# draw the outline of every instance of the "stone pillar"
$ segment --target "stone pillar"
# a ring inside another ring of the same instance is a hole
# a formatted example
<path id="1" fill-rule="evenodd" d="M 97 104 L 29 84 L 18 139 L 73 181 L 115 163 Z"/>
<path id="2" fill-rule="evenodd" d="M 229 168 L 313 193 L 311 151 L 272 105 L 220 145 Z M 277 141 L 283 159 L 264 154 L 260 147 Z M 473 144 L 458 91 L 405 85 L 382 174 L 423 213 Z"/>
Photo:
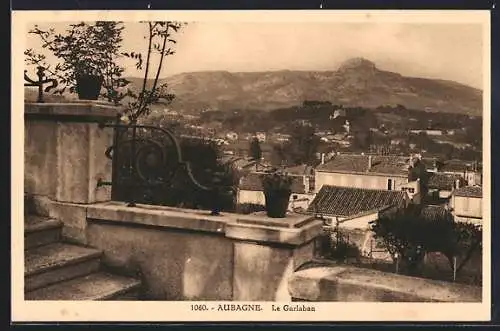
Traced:
<path id="1" fill-rule="evenodd" d="M 61 220 L 64 224 L 63 235 L 68 239 L 81 243 L 86 243 L 86 229 L 85 206 L 93 203 L 111 200 L 111 188 L 107 186 L 96 187 L 99 180 L 111 181 L 112 163 L 105 155 L 106 149 L 112 145 L 113 133 L 112 128 L 99 128 L 100 123 L 114 120 L 120 109 L 104 102 L 91 101 L 85 102 L 77 101 L 69 103 L 25 103 L 25 152 L 24 189 L 25 193 L 34 197 L 35 205 L 44 207 L 36 208 L 35 212 Z"/>
<path id="2" fill-rule="evenodd" d="M 314 257 L 315 249 L 315 240 L 322 231 L 322 222 L 309 216 L 292 214 L 283 219 L 274 219 L 266 217 L 264 213 L 258 213 L 254 215 L 246 215 L 240 218 L 235 222 L 226 225 L 226 237 L 234 239 L 233 300 L 238 301 L 291 301 L 288 286 L 289 279 L 297 268 Z"/>
<path id="3" fill-rule="evenodd" d="M 25 193 L 47 196 L 52 200 L 61 202 L 90 204 L 110 200 L 110 187 L 97 187 L 98 179 L 111 181 L 111 161 L 105 155 L 105 151 L 112 144 L 113 130 L 108 128 L 103 129 L 98 127 L 100 122 L 113 120 L 118 112 L 118 108 L 101 102 L 77 102 L 73 103 L 41 103 L 25 104 Z"/>

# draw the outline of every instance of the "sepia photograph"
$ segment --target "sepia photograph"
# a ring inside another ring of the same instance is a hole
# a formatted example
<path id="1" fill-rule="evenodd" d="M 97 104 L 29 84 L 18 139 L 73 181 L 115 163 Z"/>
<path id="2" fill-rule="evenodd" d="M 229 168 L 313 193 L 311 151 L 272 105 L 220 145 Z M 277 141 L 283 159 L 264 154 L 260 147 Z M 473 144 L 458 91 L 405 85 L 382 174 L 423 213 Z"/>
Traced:
<path id="1" fill-rule="evenodd" d="M 12 208 L 12 318 L 27 321 L 57 320 L 190 321 L 232 320 L 311 321 L 346 320 L 488 320 L 490 312 L 490 39 L 489 12 L 481 11 L 294 12 L 96 12 L 13 12 L 13 126 L 13 196 L 19 196 Z"/>

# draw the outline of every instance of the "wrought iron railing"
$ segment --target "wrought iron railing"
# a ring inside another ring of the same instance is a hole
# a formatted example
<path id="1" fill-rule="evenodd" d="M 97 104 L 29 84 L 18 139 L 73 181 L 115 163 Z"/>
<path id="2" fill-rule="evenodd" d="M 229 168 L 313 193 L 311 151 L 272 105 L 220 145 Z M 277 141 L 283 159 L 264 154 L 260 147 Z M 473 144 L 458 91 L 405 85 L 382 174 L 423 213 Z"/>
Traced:
<path id="1" fill-rule="evenodd" d="M 179 190 L 189 186 L 193 188 L 193 192 L 198 192 L 211 199 L 210 206 L 213 214 L 219 214 L 221 207 L 220 197 L 232 189 L 228 183 L 217 182 L 217 173 L 208 174 L 203 180 L 195 175 L 193 169 L 197 168 L 199 174 L 204 166 L 197 166 L 185 160 L 179 141 L 170 130 L 150 125 L 124 124 L 118 120 L 114 123 L 101 123 L 101 128 L 114 128 L 113 145 L 106 150 L 106 156 L 112 160 L 112 181 L 99 181 L 97 186 L 112 185 L 112 200 L 127 201 L 128 206 L 134 206 L 138 203 L 164 204 L 165 200 L 175 200 Z"/>
<path id="2" fill-rule="evenodd" d="M 31 79 L 27 74 L 27 70 L 24 70 L 24 81 L 25 79 L 24 87 L 38 87 L 38 92 L 37 103 L 44 103 L 43 95 L 43 91 L 48 92 L 52 89 L 56 88 L 58 84 L 56 79 L 46 79 L 45 74 L 46 69 L 41 66 L 37 66 L 37 73 L 38 81 Z M 52 84 L 43 89 L 43 86 L 48 83 Z"/>

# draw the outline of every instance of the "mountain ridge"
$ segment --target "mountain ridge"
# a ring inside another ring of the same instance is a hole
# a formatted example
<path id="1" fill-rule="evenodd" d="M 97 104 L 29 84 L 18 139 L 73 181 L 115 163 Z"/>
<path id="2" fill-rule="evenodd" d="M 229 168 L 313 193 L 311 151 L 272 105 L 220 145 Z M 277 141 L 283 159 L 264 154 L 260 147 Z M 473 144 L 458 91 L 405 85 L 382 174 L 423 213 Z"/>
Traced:
<path id="1" fill-rule="evenodd" d="M 464 114 L 478 116 L 482 116 L 482 90 L 452 80 L 405 76 L 399 73 L 379 69 L 375 63 L 360 56 L 343 62 L 334 70 L 284 70 L 244 72 L 232 72 L 225 70 L 212 70 L 188 72 L 176 74 L 160 79 L 159 84 L 167 83 L 169 92 L 177 96 L 168 108 L 189 113 L 197 113 L 207 110 L 226 110 L 245 109 L 255 111 L 262 111 L 299 106 L 306 100 L 328 101 L 335 105 L 350 107 L 376 108 L 387 105 L 402 105 L 406 108 L 436 112 Z M 128 77 L 131 89 L 138 90 L 142 84 L 142 77 Z"/>
<path id="2" fill-rule="evenodd" d="M 482 90 L 450 80 L 403 76 L 402 74 L 378 69 L 375 63 L 363 58 L 353 58 L 344 62 L 335 70 L 286 70 L 247 72 L 232 72 L 225 70 L 212 70 L 181 73 L 161 79 L 161 83 L 167 83 L 170 92 L 177 96 L 170 108 L 190 110 L 225 110 L 238 109 L 269 110 L 300 105 L 304 100 L 330 101 L 334 104 L 372 108 L 384 105 L 399 104 L 408 108 L 432 111 L 476 115 L 482 115 Z M 132 84 L 137 85 L 137 78 L 131 78 Z"/>

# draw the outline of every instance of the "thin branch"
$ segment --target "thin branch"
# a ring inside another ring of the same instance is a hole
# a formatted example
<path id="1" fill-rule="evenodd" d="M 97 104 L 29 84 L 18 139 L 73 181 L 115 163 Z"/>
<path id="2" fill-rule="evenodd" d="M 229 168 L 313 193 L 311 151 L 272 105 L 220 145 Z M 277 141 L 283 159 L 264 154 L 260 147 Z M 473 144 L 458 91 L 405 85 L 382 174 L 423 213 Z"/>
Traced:
<path id="1" fill-rule="evenodd" d="M 149 32 L 148 50 L 145 70 L 143 83 L 141 95 L 140 93 L 139 98 L 139 104 L 138 108 L 133 116 L 132 120 L 135 121 L 140 114 L 142 113 L 142 109 L 144 105 L 144 98 L 146 91 L 146 85 L 148 77 L 149 65 L 150 67 L 151 48 L 153 37 L 153 29 L 154 27 L 151 22 L 148 22 Z"/>
<path id="2" fill-rule="evenodd" d="M 167 23 L 163 38 L 163 42 L 160 60 L 156 75 L 153 86 L 152 90 L 154 94 L 154 92 L 156 88 L 159 77 L 159 75 L 161 71 L 162 66 L 164 57 L 165 57 L 165 50 L 167 42 L 168 36 L 169 24 L 167 21 Z"/>

